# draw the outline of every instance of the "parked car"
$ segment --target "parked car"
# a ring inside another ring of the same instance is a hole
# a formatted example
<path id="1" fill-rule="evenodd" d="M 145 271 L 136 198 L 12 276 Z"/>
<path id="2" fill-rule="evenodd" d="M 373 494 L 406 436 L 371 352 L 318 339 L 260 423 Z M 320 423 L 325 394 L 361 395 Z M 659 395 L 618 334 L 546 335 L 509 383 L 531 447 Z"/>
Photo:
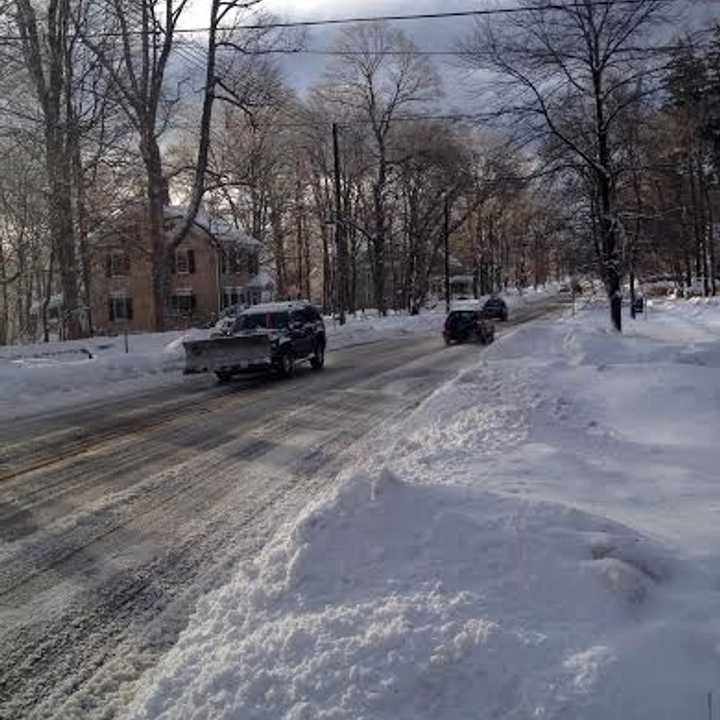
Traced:
<path id="1" fill-rule="evenodd" d="M 461 343 L 475 340 L 479 340 L 483 344 L 488 344 L 494 341 L 495 327 L 492 321 L 483 317 L 482 310 L 462 309 L 450 311 L 446 319 L 443 331 L 443 336 L 446 344 Z"/>
<path id="2" fill-rule="evenodd" d="M 186 354 L 185 374 L 214 372 L 220 381 L 226 381 L 236 374 L 247 371 L 273 371 L 285 377 L 293 376 L 297 362 L 308 361 L 313 368 L 319 370 L 324 367 L 326 342 L 325 326 L 318 310 L 307 302 L 298 301 L 257 305 L 241 312 L 229 328 L 222 320 L 212 331 L 208 340 L 184 342 Z"/>
<path id="3" fill-rule="evenodd" d="M 481 311 L 482 317 L 488 319 L 497 319 L 503 321 L 508 321 L 508 310 L 506 302 L 501 298 L 497 296 L 491 296 L 484 304 Z"/>

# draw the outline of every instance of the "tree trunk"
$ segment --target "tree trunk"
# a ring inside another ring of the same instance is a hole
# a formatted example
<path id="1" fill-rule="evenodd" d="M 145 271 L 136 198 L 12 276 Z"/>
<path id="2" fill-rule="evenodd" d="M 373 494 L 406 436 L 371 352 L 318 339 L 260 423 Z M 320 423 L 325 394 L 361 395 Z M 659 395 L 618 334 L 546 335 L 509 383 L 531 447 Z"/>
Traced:
<path id="1" fill-rule="evenodd" d="M 327 226 L 321 223 L 321 233 L 323 256 L 323 313 L 328 314 L 330 307 L 330 265 L 328 235 Z"/>
<path id="2" fill-rule="evenodd" d="M 43 337 L 45 344 L 49 342 L 48 308 L 48 306 L 52 295 L 54 264 L 54 253 L 51 249 L 46 284 L 44 290 L 44 297 L 42 305 Z"/>
<path id="3" fill-rule="evenodd" d="M 49 229 L 52 236 L 58 266 L 63 297 L 62 309 L 64 317 L 63 324 L 66 328 L 65 337 L 69 339 L 79 338 L 82 334 L 82 328 L 78 314 L 78 293 L 77 270 L 71 196 L 72 190 L 70 167 L 64 148 L 64 138 L 59 130 L 48 123 L 46 127 L 46 164 L 49 181 Z"/>
<path id="4" fill-rule="evenodd" d="M 357 308 L 358 278 L 357 257 L 358 248 L 356 236 L 353 230 L 351 234 L 351 252 L 350 265 L 351 283 L 349 299 L 349 311 L 355 315 Z"/>
<path id="5" fill-rule="evenodd" d="M 147 120 L 140 148 L 145 166 L 147 181 L 146 191 L 147 195 L 146 222 L 152 267 L 152 285 L 155 321 L 155 330 L 160 333 L 167 329 L 167 310 L 169 301 L 170 271 L 167 245 L 164 230 L 164 219 L 165 207 L 169 201 L 167 184 L 163 175 L 162 160 L 154 129 L 154 121 Z"/>
<path id="6" fill-rule="evenodd" d="M 2 289 L 2 310 L 0 316 L 0 346 L 7 345 L 9 337 L 9 309 L 8 305 L 9 299 L 7 276 L 7 271 L 4 252 L 2 243 L 0 241 L 0 281 Z"/>
<path id="7" fill-rule="evenodd" d="M 696 157 L 696 161 L 698 184 L 698 222 L 700 230 L 699 236 L 701 243 L 702 260 L 701 267 L 703 282 L 703 293 L 706 298 L 710 295 L 710 289 L 708 261 L 708 226 L 706 200 L 708 194 L 707 189 L 707 183 L 700 150 L 698 150 Z"/>
<path id="8" fill-rule="evenodd" d="M 373 278 L 374 300 L 379 315 L 383 316 L 387 314 L 385 299 L 385 254 L 384 239 L 374 238 L 373 243 Z"/>
<path id="9" fill-rule="evenodd" d="M 82 270 L 83 290 L 83 298 L 87 316 L 87 326 L 90 337 L 94 334 L 92 314 L 92 259 L 89 244 L 89 236 L 84 176 L 79 139 L 76 131 L 73 136 L 73 148 L 72 148 L 76 214 L 79 239 L 79 247 Z"/>
<path id="10" fill-rule="evenodd" d="M 376 308 L 381 317 L 387 314 L 385 298 L 385 233 L 386 229 L 385 206 L 385 188 L 387 180 L 387 173 L 384 140 L 378 137 L 379 153 L 380 157 L 377 177 L 373 189 L 374 233 L 372 242 L 373 250 L 373 274 L 374 296 Z"/>
<path id="11" fill-rule="evenodd" d="M 273 252 L 276 270 L 278 296 L 282 299 L 286 297 L 288 289 L 287 268 L 285 254 L 285 246 L 284 229 L 282 225 L 282 221 L 281 212 L 277 206 L 275 200 L 271 200 L 271 224 L 272 230 Z"/>
<path id="12" fill-rule="evenodd" d="M 716 296 L 717 292 L 716 271 L 715 230 L 714 223 L 715 221 L 712 204 L 710 200 L 708 186 L 706 182 L 705 187 L 705 202 L 707 209 L 707 219 L 708 225 L 707 236 L 708 254 L 710 281 L 710 289 L 712 296 Z"/>

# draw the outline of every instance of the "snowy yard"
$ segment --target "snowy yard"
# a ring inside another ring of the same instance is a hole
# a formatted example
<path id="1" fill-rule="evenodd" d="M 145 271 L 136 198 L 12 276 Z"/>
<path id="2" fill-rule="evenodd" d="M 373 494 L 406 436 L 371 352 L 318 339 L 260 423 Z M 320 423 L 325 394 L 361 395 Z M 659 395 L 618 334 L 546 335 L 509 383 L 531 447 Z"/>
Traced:
<path id="1" fill-rule="evenodd" d="M 100 337 L 70 342 L 0 347 L 0 419 L 59 409 L 81 402 L 105 399 L 166 384 L 174 384 L 180 381 L 184 360 L 182 340 L 206 338 L 207 330 L 193 330 L 176 332 L 129 335 L 129 353 L 125 353 L 124 337 Z M 408 335 L 439 334 L 444 320 L 443 305 L 432 311 L 417 316 L 393 315 L 381 319 L 371 312 L 349 317 L 346 326 L 337 325 L 331 318 L 326 318 L 329 351 Z M 536 292 L 529 291 L 520 297 L 512 293 L 506 298 L 511 309 L 542 300 L 555 291 L 554 285 Z"/>
<path id="2" fill-rule="evenodd" d="M 720 496 L 718 487 L 720 404 L 720 303 L 656 302 L 648 318 L 629 323 L 622 338 L 607 331 L 606 310 L 591 305 L 574 318 L 533 323 L 511 332 L 482 354 L 482 362 L 440 389 L 400 424 L 383 426 L 358 449 L 356 463 L 343 472 L 339 489 L 305 511 L 226 586 L 205 598 L 175 648 L 145 677 L 129 716 L 133 718 L 241 718 L 245 720 L 464 720 L 545 718 L 575 720 L 707 720 L 708 692 L 720 700 Z"/>

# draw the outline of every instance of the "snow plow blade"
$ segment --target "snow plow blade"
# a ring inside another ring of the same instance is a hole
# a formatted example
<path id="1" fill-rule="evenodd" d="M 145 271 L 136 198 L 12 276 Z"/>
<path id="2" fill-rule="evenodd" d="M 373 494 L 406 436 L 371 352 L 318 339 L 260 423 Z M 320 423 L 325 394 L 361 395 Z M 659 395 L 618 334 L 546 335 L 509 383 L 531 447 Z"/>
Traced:
<path id="1" fill-rule="evenodd" d="M 184 374 L 191 374 L 211 372 L 231 373 L 254 368 L 260 369 L 269 367 L 271 363 L 271 350 L 270 341 L 267 336 L 260 335 L 251 337 L 224 337 L 207 340 L 184 342 L 186 361 Z"/>

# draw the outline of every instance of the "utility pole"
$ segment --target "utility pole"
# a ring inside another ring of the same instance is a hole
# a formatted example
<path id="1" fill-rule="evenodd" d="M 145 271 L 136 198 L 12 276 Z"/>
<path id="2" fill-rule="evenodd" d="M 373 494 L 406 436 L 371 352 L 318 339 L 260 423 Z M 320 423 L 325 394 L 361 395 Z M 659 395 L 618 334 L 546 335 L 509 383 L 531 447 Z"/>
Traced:
<path id="1" fill-rule="evenodd" d="M 346 260 L 344 227 L 341 216 L 342 212 L 340 158 L 339 151 L 338 128 L 337 123 L 333 122 L 332 127 L 334 163 L 335 209 L 336 268 L 336 297 L 340 324 L 344 326 L 346 319 L 345 313 L 346 301 Z"/>
<path id="2" fill-rule="evenodd" d="M 446 313 L 450 312 L 451 299 L 450 286 L 450 267 L 449 244 L 449 201 L 446 193 L 444 201 L 444 265 Z"/>

